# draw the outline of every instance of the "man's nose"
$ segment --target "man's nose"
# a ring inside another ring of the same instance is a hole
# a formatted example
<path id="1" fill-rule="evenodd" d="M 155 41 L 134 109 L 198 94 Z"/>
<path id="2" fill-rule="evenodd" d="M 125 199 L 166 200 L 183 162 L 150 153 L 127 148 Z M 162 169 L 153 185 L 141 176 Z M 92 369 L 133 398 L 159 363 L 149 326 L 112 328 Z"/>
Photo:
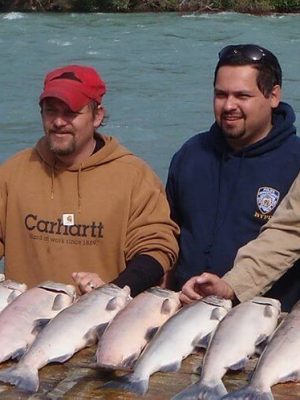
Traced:
<path id="1" fill-rule="evenodd" d="M 227 97 L 224 103 L 224 109 L 227 110 L 231 110 L 236 108 L 236 98 L 235 100 L 234 96 L 227 96 Z"/>

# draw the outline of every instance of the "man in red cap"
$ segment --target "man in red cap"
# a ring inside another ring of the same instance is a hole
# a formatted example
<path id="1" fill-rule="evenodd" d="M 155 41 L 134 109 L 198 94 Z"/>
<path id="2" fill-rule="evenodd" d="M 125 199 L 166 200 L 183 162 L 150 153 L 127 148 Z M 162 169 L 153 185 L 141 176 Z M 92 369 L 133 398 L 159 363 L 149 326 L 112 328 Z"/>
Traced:
<path id="1" fill-rule="evenodd" d="M 96 131 L 103 121 L 104 113 L 102 98 L 107 90 L 105 84 L 95 69 L 88 66 L 69 65 L 54 70 L 47 74 L 40 100 L 41 114 L 45 134 L 32 149 L 27 149 L 17 154 L 0 167 L 0 256 L 4 256 L 6 278 L 24 282 L 31 286 L 47 280 L 76 283 L 83 294 L 107 282 L 112 282 L 120 286 L 129 285 L 133 296 L 158 283 L 164 272 L 171 268 L 176 260 L 178 251 L 176 238 L 179 228 L 170 218 L 169 208 L 161 182 L 148 165 L 125 148 L 114 138 L 101 134 Z"/>

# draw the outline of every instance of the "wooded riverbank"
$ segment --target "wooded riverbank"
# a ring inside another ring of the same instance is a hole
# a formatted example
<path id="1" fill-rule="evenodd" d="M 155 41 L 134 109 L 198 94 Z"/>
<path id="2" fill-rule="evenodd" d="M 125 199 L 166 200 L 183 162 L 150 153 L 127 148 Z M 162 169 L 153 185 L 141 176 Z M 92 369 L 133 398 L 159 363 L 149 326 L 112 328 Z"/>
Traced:
<path id="1" fill-rule="evenodd" d="M 300 0 L 241 0 L 237 1 L 229 0 L 153 0 L 0 0 L 0 12 L 11 12 L 15 11 L 22 12 L 145 12 L 149 11 L 154 12 L 164 12 L 168 11 L 183 12 L 212 12 L 229 11 L 262 15 L 273 13 L 300 13 Z"/>

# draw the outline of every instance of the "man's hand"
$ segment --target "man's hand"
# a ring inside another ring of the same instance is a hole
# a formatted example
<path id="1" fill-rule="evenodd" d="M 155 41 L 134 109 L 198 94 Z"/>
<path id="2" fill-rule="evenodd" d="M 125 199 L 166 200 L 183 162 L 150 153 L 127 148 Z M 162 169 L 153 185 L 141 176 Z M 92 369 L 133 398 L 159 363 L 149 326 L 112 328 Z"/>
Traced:
<path id="1" fill-rule="evenodd" d="M 99 287 L 105 284 L 105 282 L 97 275 L 99 274 L 88 272 L 73 272 L 72 275 L 74 282 L 78 287 L 80 294 L 88 293 L 94 289 Z"/>
<path id="2" fill-rule="evenodd" d="M 191 277 L 184 285 L 180 294 L 180 301 L 184 304 L 188 304 L 207 296 L 214 295 L 222 298 L 229 299 L 233 300 L 235 296 L 233 289 L 223 280 L 215 274 L 207 273 L 200 274 L 202 275 Z"/>

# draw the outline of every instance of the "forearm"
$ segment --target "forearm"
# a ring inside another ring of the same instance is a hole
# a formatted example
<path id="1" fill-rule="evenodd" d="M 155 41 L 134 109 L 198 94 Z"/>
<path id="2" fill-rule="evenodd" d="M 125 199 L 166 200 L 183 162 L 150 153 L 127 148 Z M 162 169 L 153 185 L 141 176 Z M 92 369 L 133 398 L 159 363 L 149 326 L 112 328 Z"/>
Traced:
<path id="1" fill-rule="evenodd" d="M 273 284 L 289 269 L 300 256 L 299 250 L 300 248 L 292 246 L 288 238 L 289 235 L 283 235 L 283 231 L 273 231 L 271 236 L 270 231 L 266 231 L 261 234 L 259 238 L 249 243 L 238 251 L 233 268 L 222 277 L 232 288 L 240 301 L 244 301 L 249 299 L 256 295 L 261 295 L 268 291 Z"/>
<path id="2" fill-rule="evenodd" d="M 164 269 L 157 260 L 150 256 L 141 254 L 133 257 L 128 263 L 126 267 L 115 280 L 111 281 L 122 288 L 126 285 L 130 286 L 132 296 L 135 296 L 148 288 L 159 284 L 160 279 L 164 276 Z"/>
<path id="3" fill-rule="evenodd" d="M 257 239 L 249 243 L 238 251 L 233 267 L 223 278 L 233 289 L 237 297 L 241 302 L 249 299 L 256 295 L 261 295 L 268 291 L 273 284 L 300 258 L 300 251 L 299 226 L 295 226 L 288 229 L 287 226 L 276 226 L 277 222 L 261 233 Z"/>

